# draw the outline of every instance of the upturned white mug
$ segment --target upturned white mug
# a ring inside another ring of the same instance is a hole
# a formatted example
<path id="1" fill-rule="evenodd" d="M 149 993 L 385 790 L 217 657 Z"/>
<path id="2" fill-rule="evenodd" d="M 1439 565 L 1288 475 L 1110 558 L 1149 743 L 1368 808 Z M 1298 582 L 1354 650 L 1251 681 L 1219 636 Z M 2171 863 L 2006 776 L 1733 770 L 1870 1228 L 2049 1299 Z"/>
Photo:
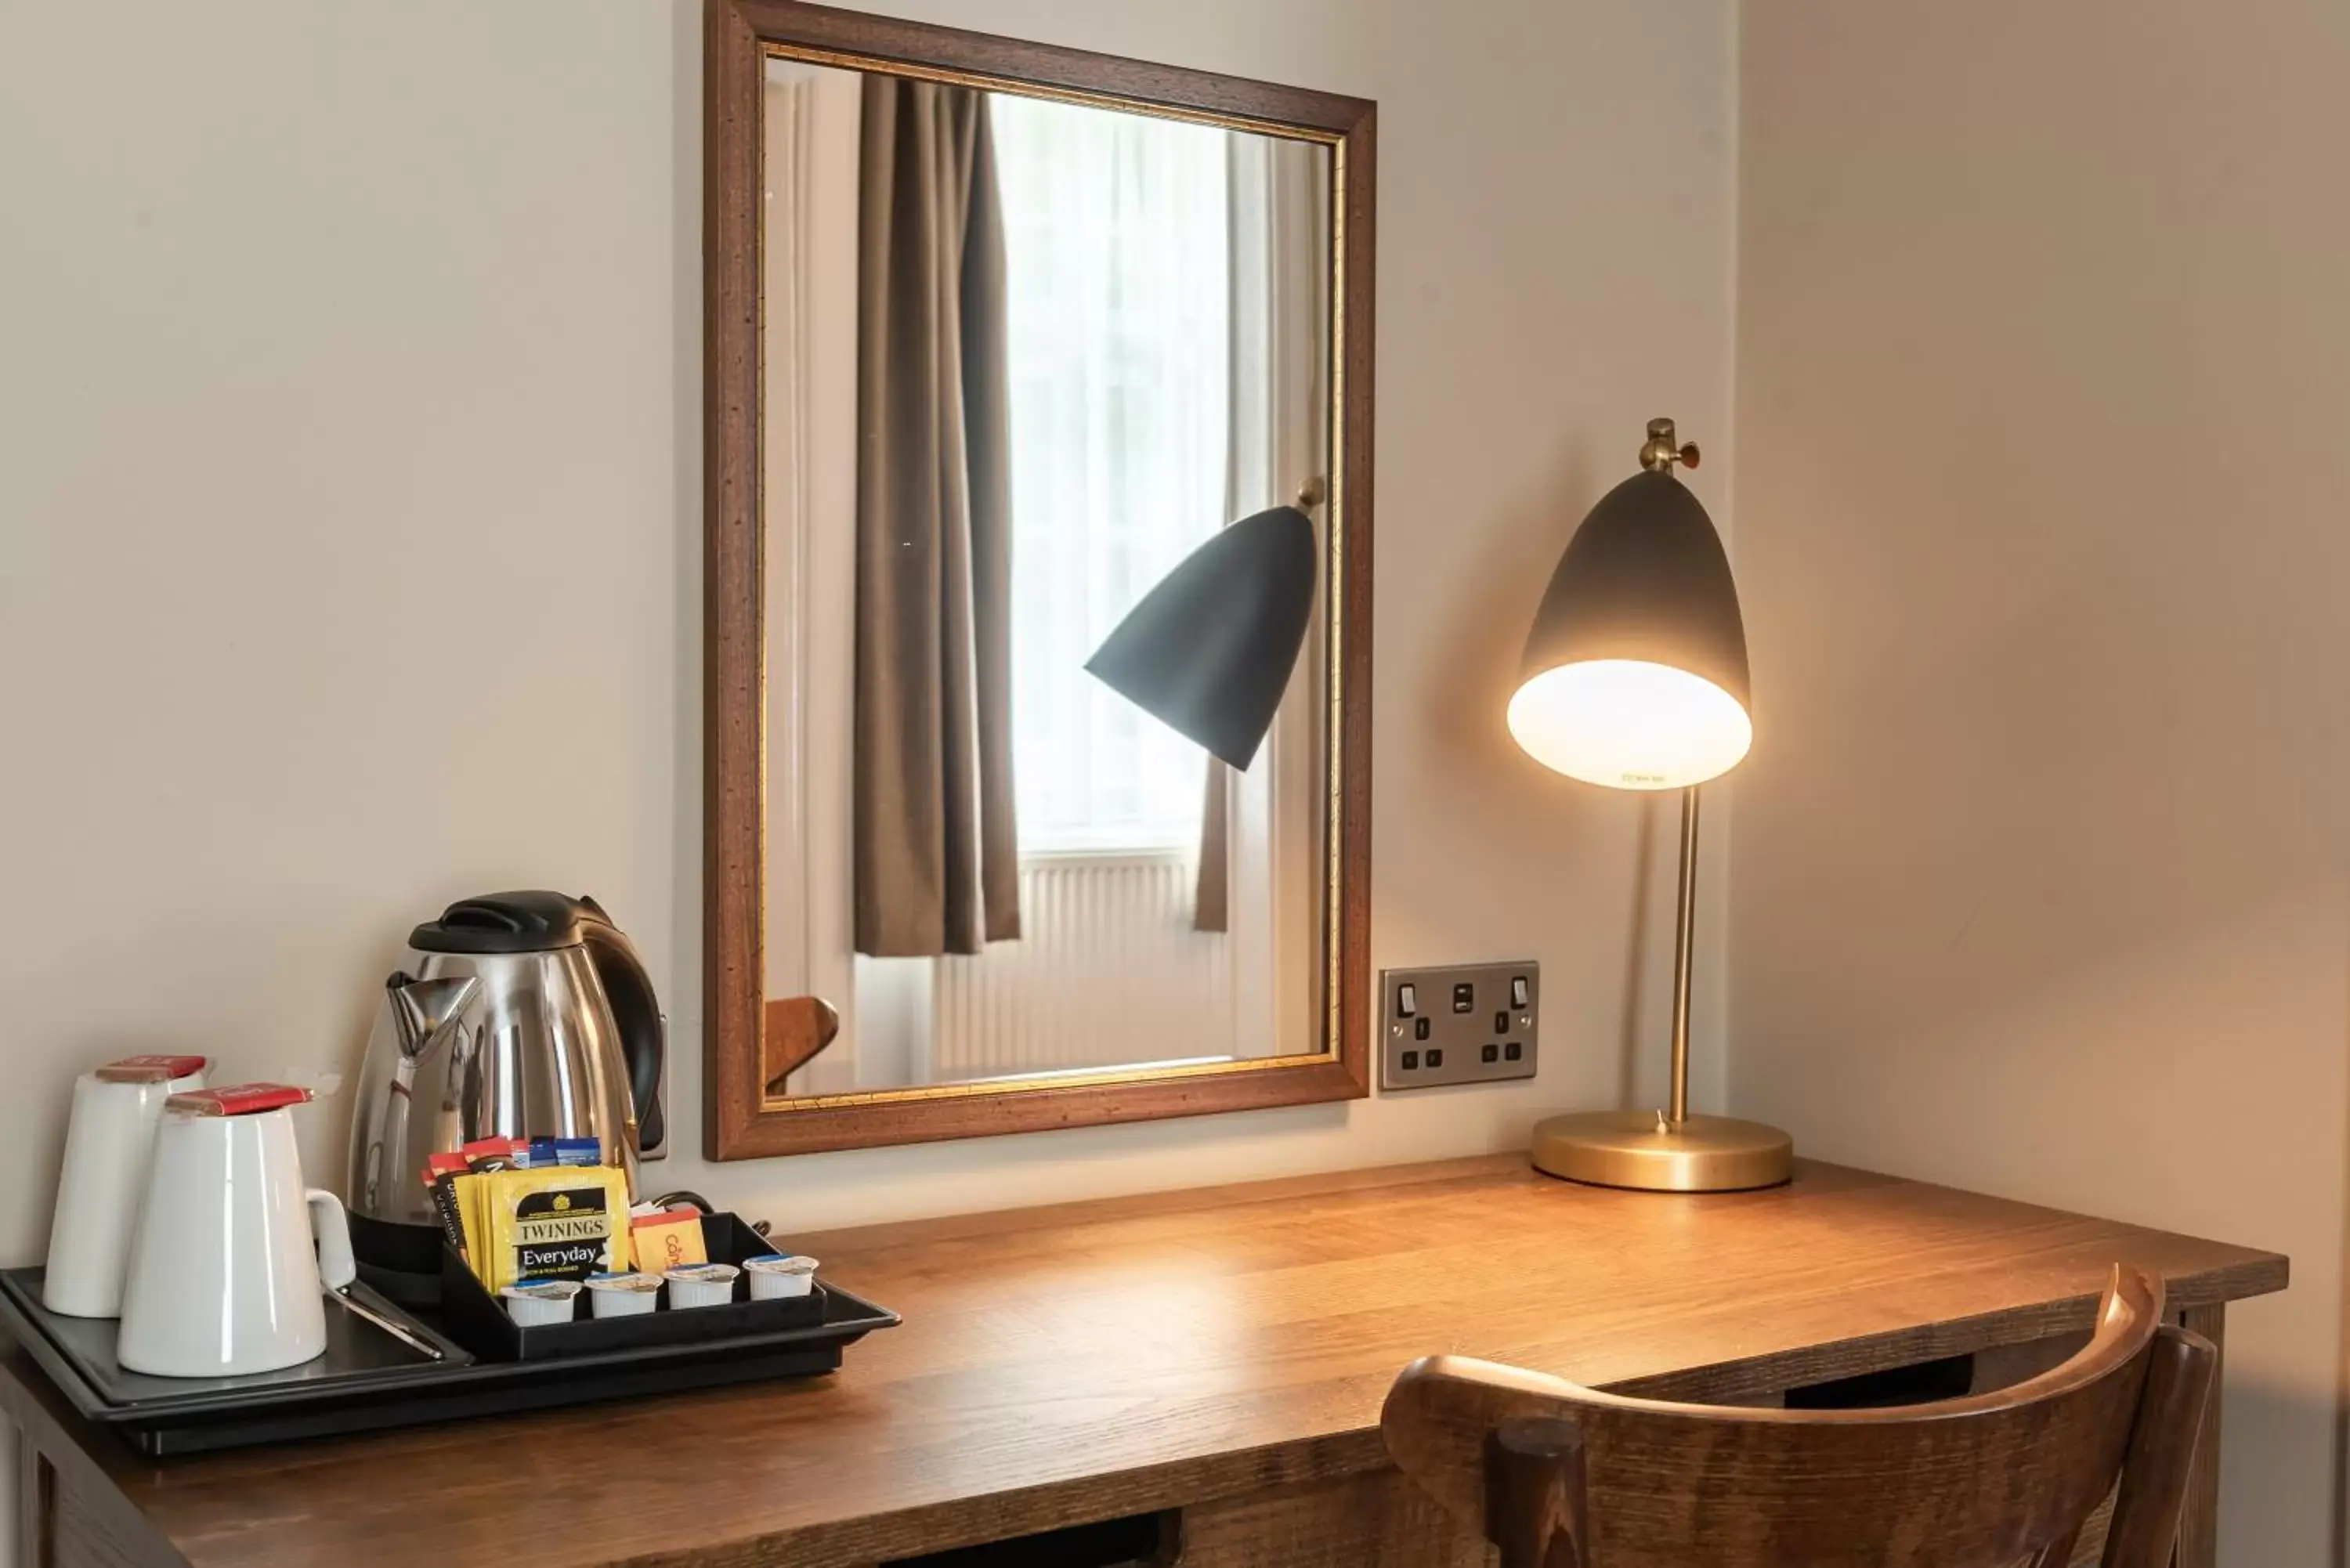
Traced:
<path id="1" fill-rule="evenodd" d="M 293 1366 L 322 1354 L 327 1345 L 322 1288 L 348 1286 L 356 1276 L 345 1211 L 332 1193 L 304 1187 L 291 1113 L 284 1107 L 251 1114 L 213 1116 L 167 1109 L 157 1127 L 148 1187 L 133 1240 L 116 1357 L 126 1369 L 166 1376 L 233 1376 Z"/>
<path id="2" fill-rule="evenodd" d="M 147 1184 L 155 1131 L 169 1096 L 204 1085 L 203 1057 L 178 1059 L 197 1066 L 173 1078 L 169 1058 L 134 1058 L 79 1075 L 74 1085 L 66 1145 L 42 1285 L 44 1304 L 52 1312 L 78 1317 L 109 1318 L 120 1313 L 130 1243 Z M 153 1076 L 134 1070 L 151 1062 Z"/>

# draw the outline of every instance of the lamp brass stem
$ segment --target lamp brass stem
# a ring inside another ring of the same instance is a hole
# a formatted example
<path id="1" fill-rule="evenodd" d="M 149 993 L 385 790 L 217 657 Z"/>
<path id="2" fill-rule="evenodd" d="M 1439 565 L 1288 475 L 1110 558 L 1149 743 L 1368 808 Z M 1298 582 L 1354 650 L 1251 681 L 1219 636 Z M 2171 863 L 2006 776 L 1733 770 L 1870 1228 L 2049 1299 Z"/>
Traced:
<path id="1" fill-rule="evenodd" d="M 1682 791 L 1676 941 L 1672 1002 L 1669 1127 L 1679 1127 L 1689 1120 L 1689 1043 L 1699 816 L 1699 788 L 1693 785 Z"/>
<path id="2" fill-rule="evenodd" d="M 1785 1133 L 1770 1126 L 1727 1116 L 1690 1114 L 1689 1104 L 1689 1027 L 1693 957 L 1700 791 L 1692 786 L 1683 791 L 1671 1029 L 1669 1108 L 1573 1113 L 1546 1118 L 1534 1128 L 1531 1158 L 1535 1168 L 1570 1180 L 1638 1189 L 1690 1192 L 1745 1189 L 1784 1183 L 1793 1173 L 1793 1143 Z"/>

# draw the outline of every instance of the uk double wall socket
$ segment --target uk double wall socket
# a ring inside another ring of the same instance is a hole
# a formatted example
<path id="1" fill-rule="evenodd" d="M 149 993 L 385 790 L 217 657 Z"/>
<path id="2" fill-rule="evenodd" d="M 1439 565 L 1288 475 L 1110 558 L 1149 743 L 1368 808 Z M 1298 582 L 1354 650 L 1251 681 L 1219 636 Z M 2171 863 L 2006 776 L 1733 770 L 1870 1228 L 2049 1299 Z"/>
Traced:
<path id="1" fill-rule="evenodd" d="M 1526 961 L 1382 971 L 1380 1085 L 1387 1091 L 1534 1077 L 1536 1074 L 1540 990 L 1539 965 Z"/>

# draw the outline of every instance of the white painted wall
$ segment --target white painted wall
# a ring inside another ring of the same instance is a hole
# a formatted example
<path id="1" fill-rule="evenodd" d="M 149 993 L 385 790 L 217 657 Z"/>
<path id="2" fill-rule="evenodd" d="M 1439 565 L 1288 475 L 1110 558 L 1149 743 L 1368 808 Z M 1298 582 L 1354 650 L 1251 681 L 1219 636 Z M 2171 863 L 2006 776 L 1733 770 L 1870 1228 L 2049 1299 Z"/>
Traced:
<path id="1" fill-rule="evenodd" d="M 1381 100 L 1374 964 L 1532 955 L 1546 966 L 1545 1068 L 1540 1084 L 1175 1123 L 718 1168 L 698 1158 L 700 988 L 699 7 L 686 0 L 410 0 L 392 10 L 338 0 L 0 7 L 0 189 L 7 206 L 0 299 L 0 966 L 9 1092 L 0 1102 L 0 1259 L 38 1256 L 72 1072 L 128 1049 L 206 1049 L 234 1076 L 347 1072 L 408 926 L 460 894 L 532 884 L 593 891 L 641 942 L 673 1017 L 681 1151 L 668 1175 L 791 1228 L 1438 1156 L 1518 1144 L 1539 1112 L 1618 1098 L 1628 1009 L 1659 1039 L 1664 942 L 1632 943 L 1640 805 L 1544 775 L 1506 741 L 1500 696 L 1548 568 L 1591 499 L 1628 471 L 1644 418 L 1666 410 L 1727 456 L 1732 171 L 1731 3 L 1379 0 L 936 0 L 904 9 L 925 18 L 1355 93 Z M 313 1174 L 338 1172 L 343 1106 L 309 1114 Z M 1728 475 L 1717 462 L 1696 483 L 1720 510 Z"/>
<path id="2" fill-rule="evenodd" d="M 1738 369 L 1740 568 L 1752 637 L 1758 744 L 1739 777 L 1732 917 L 1735 1103 L 1785 1124 L 1812 1153 L 2290 1252 L 2293 1291 L 2230 1311 L 2221 1560 L 2235 1568 L 2336 1565 L 2345 1126 L 2350 1126 L 2350 453 L 2334 428 L 2350 401 L 2350 215 L 2334 164 L 2350 131 L 2350 11 L 2331 0 L 2099 0 L 1950 5 L 1834 0 L 1744 9 Z"/>
<path id="3" fill-rule="evenodd" d="M 2331 1512 L 2350 1011 L 2342 590 L 2350 462 L 2328 435 L 2350 363 L 2326 154 L 2343 137 L 2344 14 L 2315 2 L 1751 7 L 1745 19 L 1742 190 L 1734 192 L 1731 5 L 1381 0 L 926 0 L 906 15 L 1377 97 L 1381 114 L 1375 964 L 1531 953 L 1548 966 L 1545 1072 L 1538 1085 L 728 1168 L 699 1159 L 699 9 L 687 0 L 411 0 L 393 16 L 337 0 L 0 8 L 0 984 L 12 1093 L 0 1105 L 0 1258 L 37 1256 L 71 1072 L 118 1050 L 204 1048 L 241 1076 L 347 1071 L 407 926 L 460 893 L 539 883 L 596 891 L 639 937 L 664 988 L 681 1046 L 678 1180 L 797 1227 L 1439 1155 L 1514 1144 L 1541 1110 L 1618 1097 L 1627 1031 L 1658 1038 L 1670 823 L 1540 773 L 1506 742 L 1498 699 L 1544 576 L 1582 509 L 1627 469 L 1642 419 L 1668 410 L 1711 450 L 1695 484 L 1726 524 L 1732 213 L 1742 202 L 1739 562 L 1753 621 L 1760 742 L 1741 778 L 1734 908 L 1740 1108 L 1784 1119 L 1812 1151 L 2287 1249 L 2296 1290 L 2234 1314 L 2227 1560 L 2244 1568 L 2324 1562 Z M 313 1168 L 337 1168 L 341 1106 L 311 1116 Z M 1700 1020 L 1719 1037 L 1721 962 Z"/>

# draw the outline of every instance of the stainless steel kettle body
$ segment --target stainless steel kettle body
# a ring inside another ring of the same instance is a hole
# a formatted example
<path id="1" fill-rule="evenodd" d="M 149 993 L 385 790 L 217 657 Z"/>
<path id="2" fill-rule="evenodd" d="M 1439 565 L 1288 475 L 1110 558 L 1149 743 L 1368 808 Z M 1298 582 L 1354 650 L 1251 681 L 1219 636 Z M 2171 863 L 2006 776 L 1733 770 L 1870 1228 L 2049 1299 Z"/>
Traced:
<path id="1" fill-rule="evenodd" d="M 422 1174 L 430 1157 L 484 1137 L 597 1137 L 607 1163 L 627 1170 L 633 1197 L 639 1153 L 659 1144 L 660 1059 L 666 1029 L 640 961 L 593 901 L 548 893 L 515 893 L 463 901 L 414 932 L 407 962 L 389 978 L 358 1081 L 350 1153 L 348 1207 L 361 1262 L 400 1272 L 437 1272 L 438 1220 Z"/>

